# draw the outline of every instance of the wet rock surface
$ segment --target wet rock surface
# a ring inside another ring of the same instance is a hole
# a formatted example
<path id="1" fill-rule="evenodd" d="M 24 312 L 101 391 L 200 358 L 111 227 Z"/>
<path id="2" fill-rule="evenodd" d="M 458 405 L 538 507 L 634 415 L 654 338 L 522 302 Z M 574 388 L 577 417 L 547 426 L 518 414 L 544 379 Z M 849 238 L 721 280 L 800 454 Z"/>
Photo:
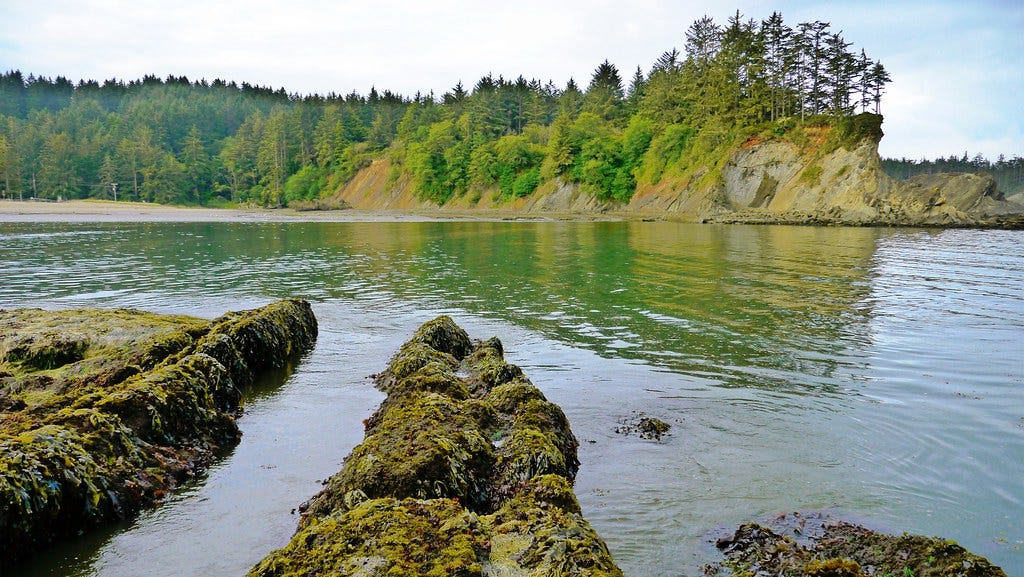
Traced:
<path id="1" fill-rule="evenodd" d="M 242 392 L 264 368 L 282 366 L 313 346 L 318 327 L 308 302 L 285 300 L 255 310 L 229 313 L 212 321 L 189 317 L 160 315 L 129 309 L 48 311 L 33 308 L 0 312 L 0 567 L 33 553 L 49 542 L 110 520 L 125 518 L 165 497 L 178 483 L 204 469 L 218 452 L 236 444 L 240 435 L 235 419 L 241 408 Z"/>
<path id="2" fill-rule="evenodd" d="M 324 574 L 363 575 L 502 575 L 621 575 L 603 542 L 582 516 L 571 486 L 578 468 L 577 441 L 561 408 L 548 401 L 517 367 L 504 361 L 502 344 L 497 338 L 475 343 L 447 316 L 425 323 L 391 360 L 386 370 L 375 376 L 377 386 L 389 395 L 366 424 L 366 438 L 346 459 L 342 469 L 304 507 L 297 533 L 286 547 L 272 553 L 249 572 L 253 576 L 290 576 Z"/>
<path id="3" fill-rule="evenodd" d="M 705 567 L 705 574 L 741 577 L 764 575 L 783 575 L 798 577 L 1004 577 L 1006 573 L 986 559 L 972 553 L 950 540 L 909 534 L 893 535 L 876 532 L 859 525 L 821 515 L 795 513 L 778 517 L 764 524 L 750 523 L 742 525 L 733 533 L 717 540 L 716 546 L 725 556 L 725 561 Z"/>
<path id="4" fill-rule="evenodd" d="M 658 418 L 649 416 L 639 412 L 635 412 L 628 417 L 623 418 L 619 420 L 619 424 L 614 428 L 614 432 L 622 435 L 629 436 L 634 435 L 646 440 L 661 440 L 662 436 L 669 434 L 671 428 L 670 424 Z"/>

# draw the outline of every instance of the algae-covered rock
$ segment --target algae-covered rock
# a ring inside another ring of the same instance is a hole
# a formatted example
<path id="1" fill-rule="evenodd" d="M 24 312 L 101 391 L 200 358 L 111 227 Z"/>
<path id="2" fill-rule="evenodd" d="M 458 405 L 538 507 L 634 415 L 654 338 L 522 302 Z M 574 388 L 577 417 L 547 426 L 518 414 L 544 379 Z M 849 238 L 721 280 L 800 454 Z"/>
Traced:
<path id="1" fill-rule="evenodd" d="M 480 519 L 457 501 L 449 499 L 435 499 L 427 500 L 382 498 L 365 501 L 339 514 L 315 519 L 300 530 L 285 549 L 274 552 L 251 570 L 250 575 L 266 577 L 294 577 L 310 575 L 396 575 L 445 577 L 452 576 L 482 576 L 489 545 Z"/>
<path id="2" fill-rule="evenodd" d="M 316 321 L 307 302 L 289 299 L 250 311 L 228 314 L 211 322 L 189 317 L 156 315 L 130 309 L 49 311 L 35 309 L 0 311 L 0 419 L 0 567 L 29 554 L 47 542 L 109 520 L 123 518 L 162 498 L 176 483 L 204 468 L 219 450 L 236 444 L 240 434 L 234 418 L 240 409 L 241 391 L 262 368 L 284 364 L 313 345 L 317 332 Z"/>
<path id="3" fill-rule="evenodd" d="M 651 417 L 639 412 L 635 412 L 628 417 L 619 420 L 619 425 L 615 427 L 614 431 L 619 434 L 626 435 L 636 435 L 643 439 L 652 440 L 661 440 L 662 436 L 668 434 L 671 428 L 670 424 L 655 417 Z"/>
<path id="4" fill-rule="evenodd" d="M 762 575 L 790 575 L 794 577 L 862 577 L 884 575 L 926 577 L 1005 577 L 1006 573 L 986 559 L 968 551 L 954 542 L 940 538 L 906 534 L 896 536 L 873 531 L 861 526 L 842 521 L 825 523 L 811 538 L 802 543 L 793 538 L 756 523 L 748 523 L 739 527 L 732 536 L 718 540 L 718 547 L 725 553 L 725 560 L 716 566 L 708 566 L 707 573 L 718 571 L 733 576 Z"/>
<path id="5" fill-rule="evenodd" d="M 366 438 L 346 459 L 341 471 L 330 479 L 323 490 L 309 501 L 296 535 L 286 548 L 273 552 L 249 573 L 257 577 L 326 574 L 361 575 L 539 575 L 621 575 L 603 542 L 583 518 L 571 486 L 578 468 L 577 441 L 561 408 L 548 401 L 517 367 L 504 361 L 502 343 L 495 338 L 473 345 L 464 331 L 446 316 L 426 323 L 399 350 L 375 382 L 389 396 L 366 422 Z"/>

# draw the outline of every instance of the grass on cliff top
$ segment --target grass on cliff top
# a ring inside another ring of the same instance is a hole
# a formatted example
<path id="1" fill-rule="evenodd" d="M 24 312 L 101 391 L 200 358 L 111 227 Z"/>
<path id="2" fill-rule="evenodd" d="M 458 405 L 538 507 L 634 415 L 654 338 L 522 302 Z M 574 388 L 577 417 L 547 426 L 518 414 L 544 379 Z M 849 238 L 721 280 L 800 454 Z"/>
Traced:
<path id="1" fill-rule="evenodd" d="M 636 173 L 639 185 L 654 185 L 666 179 L 703 190 L 721 183 L 722 171 L 737 149 L 772 141 L 790 142 L 813 160 L 842 148 L 850 151 L 866 140 L 878 141 L 883 135 L 881 128 L 883 116 L 870 113 L 863 113 L 854 116 L 840 117 L 817 115 L 803 119 L 788 117 L 776 121 L 738 127 L 719 122 L 710 122 L 698 131 L 682 125 L 668 125 L 653 139 Z"/>

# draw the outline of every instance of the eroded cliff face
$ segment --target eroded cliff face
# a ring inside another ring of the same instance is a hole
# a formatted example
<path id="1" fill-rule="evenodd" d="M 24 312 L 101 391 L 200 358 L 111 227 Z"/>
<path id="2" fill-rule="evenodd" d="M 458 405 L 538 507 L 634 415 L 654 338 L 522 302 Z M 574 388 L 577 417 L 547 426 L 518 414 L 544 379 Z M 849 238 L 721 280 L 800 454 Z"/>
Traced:
<path id="1" fill-rule="evenodd" d="M 481 210 L 528 216 L 608 215 L 629 218 L 662 218 L 710 222 L 933 226 L 1024 226 L 1024 205 L 1006 200 L 990 176 L 970 174 L 939 174 L 919 176 L 905 181 L 894 181 L 882 170 L 877 138 L 867 137 L 847 147 L 828 147 L 830 127 L 804 128 L 806 138 L 799 144 L 784 137 L 765 141 L 753 137 L 727 153 L 718 167 L 698 166 L 681 175 L 667 176 L 656 183 L 641 183 L 628 205 L 605 201 L 571 183 L 548 182 L 527 198 L 496 199 L 493 191 L 456 197 L 443 206 L 419 199 L 408 176 L 392 177 L 392 165 L 385 159 L 374 161 L 335 195 L 357 209 L 382 210 L 425 210 L 451 213 Z"/>
<path id="2" fill-rule="evenodd" d="M 1022 213 L 1022 206 L 1005 201 L 992 176 L 976 174 L 943 174 L 923 175 L 904 181 L 893 181 L 881 168 L 877 141 L 865 138 L 851 149 L 842 148 L 820 155 L 811 147 L 801 148 L 787 141 L 774 141 L 743 146 L 734 153 L 723 170 L 717 196 L 720 200 L 719 206 L 704 214 L 695 215 L 703 219 L 727 222 L 777 222 L 870 225 L 983 226 L 989 224 L 995 225 Z"/>

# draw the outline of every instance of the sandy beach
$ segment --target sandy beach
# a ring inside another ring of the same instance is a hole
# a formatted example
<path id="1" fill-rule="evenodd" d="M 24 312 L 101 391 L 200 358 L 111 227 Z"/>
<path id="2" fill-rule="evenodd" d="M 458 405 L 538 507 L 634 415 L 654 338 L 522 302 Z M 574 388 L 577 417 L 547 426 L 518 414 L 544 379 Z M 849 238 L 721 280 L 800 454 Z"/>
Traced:
<path id="1" fill-rule="evenodd" d="M 264 222 L 317 221 L 416 221 L 449 220 L 453 218 L 399 211 L 359 211 L 349 210 L 300 212 L 290 209 L 226 209 L 171 206 L 147 203 L 80 200 L 57 202 L 0 200 L 0 222 Z"/>
<path id="2" fill-rule="evenodd" d="M 77 200 L 58 202 L 0 200 L 0 223 L 7 222 L 417 222 L 467 220 L 482 221 L 531 221 L 574 220 L 583 221 L 628 219 L 628 215 L 614 214 L 546 213 L 542 215 L 490 209 L 380 210 L 353 209 L 321 211 L 296 211 L 292 209 L 267 209 L 251 208 L 229 209 L 171 206 L 148 203 L 89 200 Z"/>

